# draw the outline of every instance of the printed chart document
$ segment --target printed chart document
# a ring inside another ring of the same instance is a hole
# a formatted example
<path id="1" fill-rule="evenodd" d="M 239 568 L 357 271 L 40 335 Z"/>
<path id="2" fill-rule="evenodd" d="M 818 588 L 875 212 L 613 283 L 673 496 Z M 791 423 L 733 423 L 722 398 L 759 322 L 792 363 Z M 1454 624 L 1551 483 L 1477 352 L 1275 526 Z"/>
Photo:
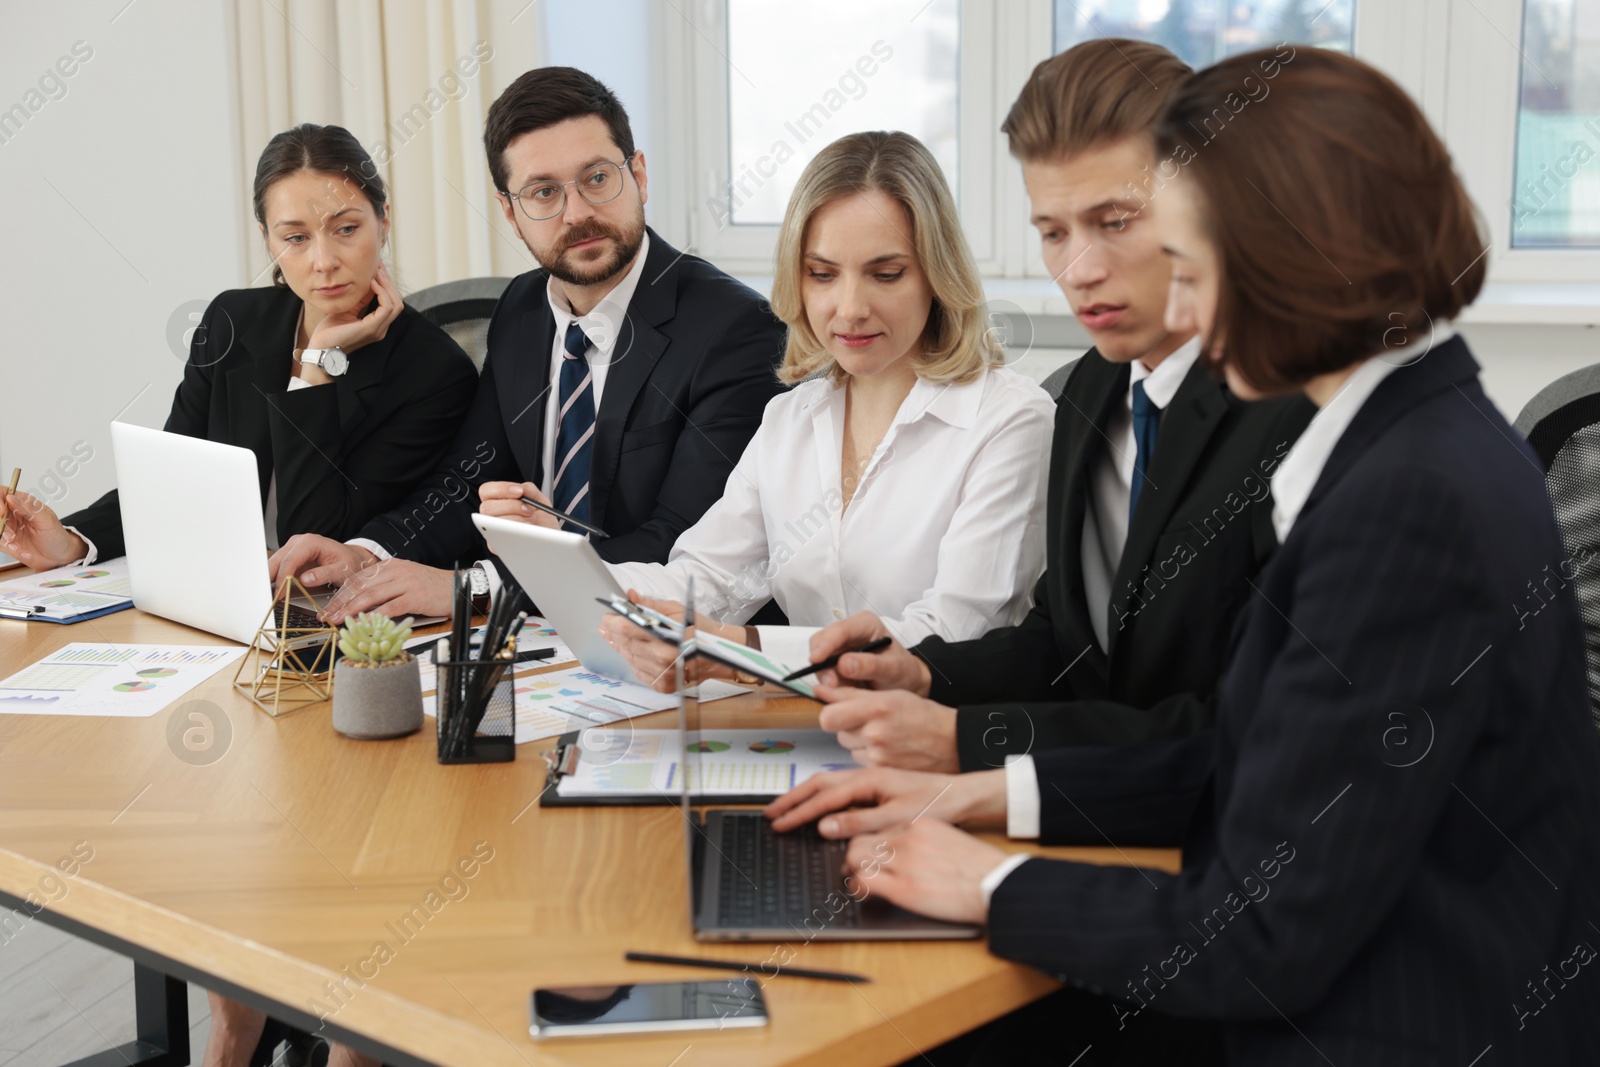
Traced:
<path id="1" fill-rule="evenodd" d="M 581 665 L 539 673 L 547 664 L 538 661 L 516 665 L 514 684 L 516 708 L 515 742 L 521 744 L 587 727 L 622 721 L 636 716 L 676 708 L 676 695 L 659 693 L 642 685 L 618 681 L 585 670 Z M 421 662 L 424 711 L 431 716 L 436 714 L 437 674 L 433 663 L 425 657 Z"/>
<path id="2" fill-rule="evenodd" d="M 720 730 L 701 728 L 693 760 L 685 764 L 682 738 L 678 730 L 639 730 L 601 727 L 583 730 L 579 738 L 580 757 L 575 771 L 562 777 L 555 791 L 562 798 L 652 796 L 677 797 L 685 767 L 690 767 L 690 793 L 705 798 L 783 794 L 816 773 L 857 768 L 850 754 L 828 731 L 809 729 L 787 730 Z"/>
<path id="3" fill-rule="evenodd" d="M 242 646 L 214 646 L 115 645 L 73 642 L 0 682 L 0 713 L 93 716 L 142 717 L 152 716 L 217 672 L 240 658 L 246 651 Z"/>
<path id="4" fill-rule="evenodd" d="M 88 566 L 68 566 L 0 582 L 0 618 L 26 618 L 32 621 L 71 623 L 99 616 L 133 606 L 125 556 Z"/>

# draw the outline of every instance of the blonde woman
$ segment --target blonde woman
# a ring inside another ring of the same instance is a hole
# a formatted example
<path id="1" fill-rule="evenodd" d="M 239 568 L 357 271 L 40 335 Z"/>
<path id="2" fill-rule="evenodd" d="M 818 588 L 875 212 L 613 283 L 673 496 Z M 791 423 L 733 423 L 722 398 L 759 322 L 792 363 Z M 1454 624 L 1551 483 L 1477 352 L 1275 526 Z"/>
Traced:
<path id="1" fill-rule="evenodd" d="M 796 664 L 809 662 L 809 639 L 814 630 L 863 609 L 877 612 L 904 645 L 934 634 L 958 641 L 1019 620 L 1043 567 L 1043 489 L 1055 406 L 1034 382 L 1004 367 L 1001 350 L 987 330 L 982 287 L 946 182 L 927 147 L 903 132 L 850 134 L 827 147 L 807 166 L 790 200 L 779 237 L 772 306 L 789 330 L 781 378 L 795 387 L 768 403 L 759 429 L 729 478 L 722 498 L 677 541 L 667 564 L 610 564 L 615 577 L 642 602 L 678 617 L 685 584 L 692 576 L 701 626 Z M 601 631 L 631 661 L 642 681 L 671 690 L 673 650 L 615 617 Z M 778 627 L 742 625 L 771 598 L 794 625 Z"/>

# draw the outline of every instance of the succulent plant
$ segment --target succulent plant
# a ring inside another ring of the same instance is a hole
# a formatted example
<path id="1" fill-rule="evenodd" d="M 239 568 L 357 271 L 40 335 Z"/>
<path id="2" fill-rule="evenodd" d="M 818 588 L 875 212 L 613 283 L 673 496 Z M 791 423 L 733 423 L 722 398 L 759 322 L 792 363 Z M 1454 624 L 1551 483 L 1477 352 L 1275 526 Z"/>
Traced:
<path id="1" fill-rule="evenodd" d="M 345 658 L 353 663 L 379 664 L 406 660 L 411 657 L 404 649 L 404 644 L 412 635 L 412 617 L 407 617 L 402 623 L 396 623 L 381 613 L 369 612 L 360 614 L 346 621 L 340 633 L 339 647 Z"/>

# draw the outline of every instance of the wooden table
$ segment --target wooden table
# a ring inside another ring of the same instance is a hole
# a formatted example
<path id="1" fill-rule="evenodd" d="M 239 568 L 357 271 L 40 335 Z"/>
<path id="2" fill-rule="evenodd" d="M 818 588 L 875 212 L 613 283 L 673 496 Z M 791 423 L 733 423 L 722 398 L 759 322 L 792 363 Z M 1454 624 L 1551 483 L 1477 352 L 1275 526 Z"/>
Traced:
<path id="1" fill-rule="evenodd" d="M 716 972 L 623 962 L 625 949 L 761 961 L 779 946 L 697 944 L 689 931 L 681 815 L 671 807 L 540 809 L 544 741 L 522 746 L 510 765 L 441 766 L 430 730 L 389 742 L 357 742 L 334 733 L 326 702 L 274 720 L 231 691 L 231 666 L 166 710 L 144 719 L 0 715 L 0 903 L 11 909 L 30 896 L 47 907 L 37 917 L 131 956 L 140 967 L 141 1029 L 157 1036 L 95 1062 L 186 1062 L 178 1048 L 159 1056 L 160 1029 L 182 1028 L 182 1007 L 160 1001 L 183 981 L 199 982 L 311 1030 L 325 1017 L 328 1032 L 395 1065 L 646 1064 L 894 1064 L 1051 991 L 1056 985 L 1038 973 L 993 957 L 982 943 L 793 943 L 792 965 L 862 972 L 875 980 L 864 987 L 781 977 L 764 985 L 772 1022 L 766 1029 L 537 1043 L 528 1036 L 528 995 L 535 986 L 715 978 Z M 132 610 L 71 626 L 0 620 L 0 678 L 73 641 L 219 645 L 219 638 Z M 815 706 L 803 700 L 749 696 L 704 706 L 708 724 L 815 726 Z M 1177 853 L 1166 850 L 1051 849 L 1049 855 L 1177 869 Z M 76 848 L 93 856 L 67 878 L 56 867 Z M 639 727 L 675 727 L 671 713 L 634 720 Z"/>

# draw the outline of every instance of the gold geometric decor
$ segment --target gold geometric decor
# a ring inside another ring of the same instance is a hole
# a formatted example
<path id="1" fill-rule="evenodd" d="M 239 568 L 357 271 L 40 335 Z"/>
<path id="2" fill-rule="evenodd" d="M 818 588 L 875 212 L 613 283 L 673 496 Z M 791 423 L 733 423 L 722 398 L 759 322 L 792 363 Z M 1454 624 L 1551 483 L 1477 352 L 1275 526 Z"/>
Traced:
<path id="1" fill-rule="evenodd" d="M 274 719 L 330 698 L 332 691 L 332 671 L 337 629 L 315 618 L 321 608 L 297 578 L 286 579 L 232 680 L 235 689 Z M 289 603 L 297 592 L 316 607 L 312 612 Z M 306 637 L 322 638 L 305 646 Z"/>

